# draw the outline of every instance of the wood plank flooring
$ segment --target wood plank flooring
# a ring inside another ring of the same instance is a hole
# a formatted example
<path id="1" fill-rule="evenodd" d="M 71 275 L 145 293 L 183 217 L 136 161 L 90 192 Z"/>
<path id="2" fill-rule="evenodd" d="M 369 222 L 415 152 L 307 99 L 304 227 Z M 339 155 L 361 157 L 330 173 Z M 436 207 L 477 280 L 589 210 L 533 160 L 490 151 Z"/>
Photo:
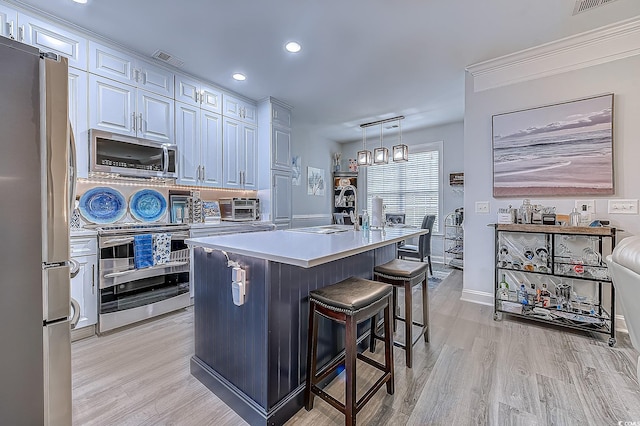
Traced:
<path id="1" fill-rule="evenodd" d="M 638 354 L 631 346 L 627 335 L 619 333 L 616 347 L 608 348 L 606 336 L 566 330 L 508 317 L 501 321 L 493 321 L 492 308 L 460 301 L 463 272 L 455 271 L 434 290 L 430 290 L 431 343 L 419 342 L 414 348 L 414 368 L 406 369 L 404 362 L 404 352 L 395 347 L 396 393 L 387 396 L 384 386 L 358 415 L 358 423 L 365 425 L 585 425 L 614 425 L 621 421 L 640 421 L 640 388 L 635 373 Z M 246 423 L 189 373 L 189 359 L 193 352 L 193 313 L 188 309 L 104 336 L 74 342 L 72 346 L 74 425 L 242 425 Z M 317 397 L 310 413 L 302 409 L 286 424 L 293 425 L 344 425 L 344 416 Z M 358 361 L 358 385 L 360 392 L 376 380 L 379 372 Z M 325 390 L 341 399 L 344 394 L 344 381 L 339 376 Z M 414 297 L 416 315 L 420 313 L 419 297 Z M 380 343 L 374 357 L 382 358 L 383 349 Z"/>

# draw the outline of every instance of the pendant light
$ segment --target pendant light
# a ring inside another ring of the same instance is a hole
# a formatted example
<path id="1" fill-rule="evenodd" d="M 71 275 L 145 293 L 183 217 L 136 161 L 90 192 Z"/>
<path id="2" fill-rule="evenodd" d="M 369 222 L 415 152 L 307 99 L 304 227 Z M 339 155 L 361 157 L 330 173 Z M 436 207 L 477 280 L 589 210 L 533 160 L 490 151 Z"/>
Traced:
<path id="1" fill-rule="evenodd" d="M 404 162 L 408 161 L 408 146 L 402 143 L 402 135 L 401 120 L 405 117 L 398 117 L 399 133 L 399 144 L 394 146 L 393 147 L 393 162 Z"/>
<path id="2" fill-rule="evenodd" d="M 366 150 L 366 127 L 362 127 L 363 131 L 363 150 L 357 152 L 357 166 L 370 166 L 372 163 L 372 155 L 371 151 Z"/>
<path id="3" fill-rule="evenodd" d="M 374 148 L 374 164 L 388 164 L 389 156 L 389 150 L 383 146 L 383 125 L 384 124 L 380 123 L 380 148 Z"/>

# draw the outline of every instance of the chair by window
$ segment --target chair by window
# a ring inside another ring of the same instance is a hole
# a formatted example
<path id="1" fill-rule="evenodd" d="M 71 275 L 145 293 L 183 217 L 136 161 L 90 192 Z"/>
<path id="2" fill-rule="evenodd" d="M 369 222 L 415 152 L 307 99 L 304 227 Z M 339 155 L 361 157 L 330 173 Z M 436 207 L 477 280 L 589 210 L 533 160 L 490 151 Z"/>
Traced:
<path id="1" fill-rule="evenodd" d="M 429 269 L 429 273 L 433 275 L 431 259 L 431 239 L 432 231 L 436 216 L 434 215 L 426 215 L 423 219 L 421 228 L 430 230 L 428 234 L 421 235 L 419 238 L 418 245 L 413 245 L 405 244 L 398 247 L 398 258 L 403 259 L 406 257 L 417 258 L 423 263 L 425 257 L 427 258 Z"/>
<path id="2" fill-rule="evenodd" d="M 404 224 L 405 222 L 405 214 L 403 213 L 386 213 L 385 216 L 385 220 L 386 224 L 392 225 L 399 224 Z"/>

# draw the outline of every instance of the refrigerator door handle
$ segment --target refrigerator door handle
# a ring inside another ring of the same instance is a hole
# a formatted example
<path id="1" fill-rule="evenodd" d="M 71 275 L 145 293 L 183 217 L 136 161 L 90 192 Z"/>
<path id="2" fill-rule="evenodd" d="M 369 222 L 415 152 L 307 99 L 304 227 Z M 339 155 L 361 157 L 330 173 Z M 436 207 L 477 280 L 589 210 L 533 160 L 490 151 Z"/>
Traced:
<path id="1" fill-rule="evenodd" d="M 74 329 L 77 325 L 79 321 L 81 312 L 80 311 L 80 304 L 73 298 L 71 298 L 71 306 L 73 311 L 72 316 L 70 320 L 70 323 L 71 329 Z"/>
<path id="2" fill-rule="evenodd" d="M 77 186 L 77 158 L 75 140 L 73 129 L 70 122 L 68 124 L 69 134 L 70 156 L 70 176 L 69 174 L 70 182 L 69 181 L 70 189 L 70 199 L 69 216 L 70 218 L 75 208 L 75 202 Z"/>
<path id="3" fill-rule="evenodd" d="M 70 277 L 73 278 L 77 275 L 80 269 L 80 263 L 76 260 L 72 258 L 69 260 L 70 266 Z"/>

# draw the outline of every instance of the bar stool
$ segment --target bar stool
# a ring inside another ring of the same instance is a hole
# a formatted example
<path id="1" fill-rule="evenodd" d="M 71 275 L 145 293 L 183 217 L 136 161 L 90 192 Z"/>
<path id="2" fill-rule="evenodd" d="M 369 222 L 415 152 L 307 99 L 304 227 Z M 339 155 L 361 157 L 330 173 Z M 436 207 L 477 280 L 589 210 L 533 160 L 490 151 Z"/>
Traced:
<path id="1" fill-rule="evenodd" d="M 394 394 L 394 378 L 391 316 L 390 309 L 392 290 L 391 285 L 365 279 L 352 277 L 337 283 L 309 293 L 309 323 L 307 361 L 307 374 L 305 394 L 305 407 L 308 411 L 312 409 L 314 396 L 317 395 L 344 414 L 346 425 L 356 425 L 356 415 L 381 387 L 386 383 L 387 393 Z M 317 372 L 318 321 L 316 318 L 316 313 L 345 325 L 345 353 L 337 359 Z M 357 324 L 373 317 L 384 308 L 385 352 L 385 364 L 383 365 L 376 361 L 357 352 Z M 346 382 L 346 401 L 344 405 L 315 385 L 337 369 L 343 362 L 345 366 Z M 366 362 L 384 373 L 360 399 L 356 401 L 356 358 Z"/>
<path id="2" fill-rule="evenodd" d="M 405 344 L 394 340 L 394 345 L 404 349 L 406 357 L 406 364 L 407 368 L 412 368 L 412 348 L 423 335 L 425 342 L 429 342 L 429 318 L 427 273 L 428 264 L 420 262 L 396 259 L 374 268 L 374 280 L 393 285 L 393 303 L 392 307 L 393 317 L 393 329 L 396 330 L 396 320 L 405 322 Z M 421 282 L 422 284 L 423 323 L 412 321 L 412 287 Z M 400 317 L 397 312 L 397 287 L 403 287 L 405 296 L 405 318 Z M 375 352 L 375 339 L 383 339 L 376 334 L 377 325 L 374 317 L 371 324 L 371 331 L 370 348 L 371 352 Z M 420 333 L 414 342 L 412 324 L 421 327 Z"/>

